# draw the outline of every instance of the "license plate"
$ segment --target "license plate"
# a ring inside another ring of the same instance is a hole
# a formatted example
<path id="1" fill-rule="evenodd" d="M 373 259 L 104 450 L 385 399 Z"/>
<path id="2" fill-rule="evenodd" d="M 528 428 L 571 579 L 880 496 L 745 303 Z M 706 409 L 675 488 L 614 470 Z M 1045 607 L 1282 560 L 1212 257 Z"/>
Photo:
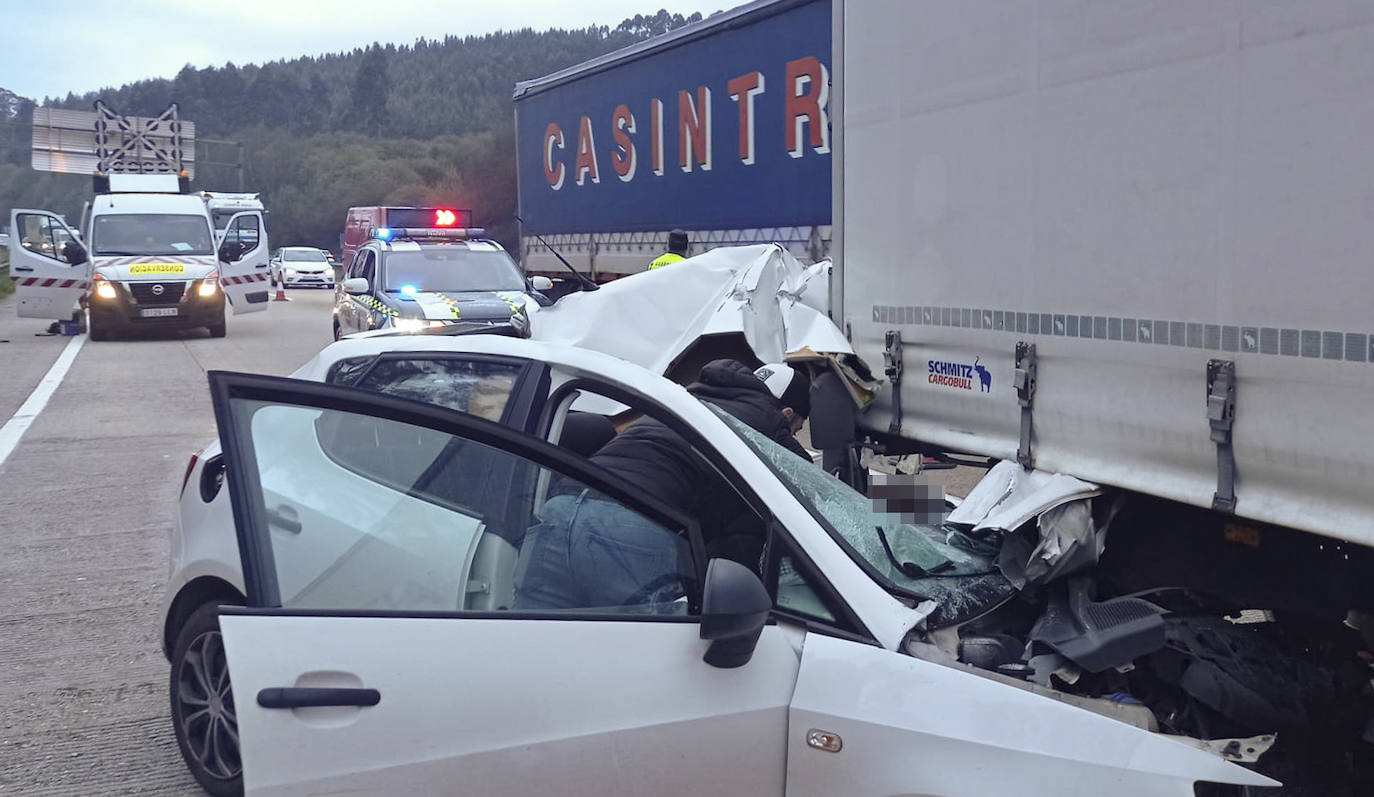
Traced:
<path id="1" fill-rule="evenodd" d="M 140 316 L 145 318 L 152 317 L 169 317 L 176 316 L 180 313 L 178 308 L 148 308 L 140 310 Z"/>

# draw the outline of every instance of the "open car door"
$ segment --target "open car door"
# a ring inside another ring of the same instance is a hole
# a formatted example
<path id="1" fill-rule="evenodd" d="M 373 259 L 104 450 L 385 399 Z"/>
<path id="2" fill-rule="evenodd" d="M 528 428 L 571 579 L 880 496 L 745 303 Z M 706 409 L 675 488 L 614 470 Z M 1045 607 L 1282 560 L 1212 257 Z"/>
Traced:
<path id="1" fill-rule="evenodd" d="M 90 289 L 91 263 L 78 237 L 58 215 L 46 210 L 15 209 L 11 212 L 9 250 L 11 276 L 15 282 L 19 317 L 50 319 L 69 319 L 77 309 L 81 298 Z"/>
<path id="2" fill-rule="evenodd" d="M 264 221 L 260 211 L 243 211 L 232 216 L 218 237 L 217 244 L 221 288 L 229 299 L 234 315 L 264 310 L 268 307 L 270 282 L 270 253 Z"/>
<path id="3" fill-rule="evenodd" d="M 726 670 L 705 663 L 699 623 L 703 548 L 697 526 L 576 456 L 520 431 L 452 410 L 352 388 L 264 376 L 211 372 L 210 379 L 243 565 L 248 606 L 222 609 L 220 621 L 233 688 L 185 681 L 179 688 L 208 707 L 232 705 L 237 718 L 245 792 L 251 796 L 315 792 L 630 795 L 683 793 L 782 795 L 788 710 L 799 667 L 798 653 L 780 626 L 766 626 L 748 663 Z M 578 544 L 638 561 L 642 587 L 610 599 L 598 589 L 624 575 L 615 566 L 588 575 L 588 591 L 551 607 L 549 585 L 570 573 L 573 546 L 536 543 L 567 540 L 574 517 L 605 520 Z M 629 526 L 658 545 L 638 549 L 610 536 Z M 278 544 L 285 535 L 321 542 L 305 549 Z"/>

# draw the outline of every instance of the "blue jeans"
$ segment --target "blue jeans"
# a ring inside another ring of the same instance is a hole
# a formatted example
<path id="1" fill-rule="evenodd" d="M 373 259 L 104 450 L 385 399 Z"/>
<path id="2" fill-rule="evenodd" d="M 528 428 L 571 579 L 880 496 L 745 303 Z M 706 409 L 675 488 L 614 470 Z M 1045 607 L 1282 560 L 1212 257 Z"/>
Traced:
<path id="1" fill-rule="evenodd" d="M 542 522 L 532 527 L 523 541 L 514 576 L 516 609 L 589 609 L 607 607 L 638 606 L 642 610 L 676 613 L 669 605 L 684 593 L 683 576 L 690 573 L 691 558 L 686 540 L 662 526 L 614 502 L 584 491 L 581 495 L 559 495 L 548 500 L 541 511 Z"/>

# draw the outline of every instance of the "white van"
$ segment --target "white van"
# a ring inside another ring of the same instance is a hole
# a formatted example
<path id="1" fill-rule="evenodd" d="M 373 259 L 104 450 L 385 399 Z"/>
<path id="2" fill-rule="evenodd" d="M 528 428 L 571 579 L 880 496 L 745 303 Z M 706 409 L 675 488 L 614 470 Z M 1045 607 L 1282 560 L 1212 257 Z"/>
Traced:
<path id="1" fill-rule="evenodd" d="M 174 175 L 112 175 L 96 178 L 96 195 L 86 208 L 79 234 L 52 211 L 16 209 L 12 213 L 9 249 L 20 317 L 59 319 L 83 316 L 92 340 L 139 328 L 207 328 L 214 338 L 225 335 L 225 298 L 236 314 L 266 309 L 268 301 L 268 243 L 261 209 L 237 212 L 217 232 L 203 198 L 184 192 L 185 183 Z"/>

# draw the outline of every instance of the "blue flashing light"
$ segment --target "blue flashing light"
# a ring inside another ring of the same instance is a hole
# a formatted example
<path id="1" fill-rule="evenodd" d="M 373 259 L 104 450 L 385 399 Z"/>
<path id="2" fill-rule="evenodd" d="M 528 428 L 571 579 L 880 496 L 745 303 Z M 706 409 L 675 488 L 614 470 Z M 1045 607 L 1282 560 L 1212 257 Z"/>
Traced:
<path id="1" fill-rule="evenodd" d="M 400 289 L 401 294 L 412 297 L 418 293 L 418 290 L 416 286 L 412 284 L 403 284 Z"/>
<path id="2" fill-rule="evenodd" d="M 387 241 L 391 240 L 396 232 L 392 228 L 382 227 L 376 230 L 375 236 L 378 240 Z"/>

